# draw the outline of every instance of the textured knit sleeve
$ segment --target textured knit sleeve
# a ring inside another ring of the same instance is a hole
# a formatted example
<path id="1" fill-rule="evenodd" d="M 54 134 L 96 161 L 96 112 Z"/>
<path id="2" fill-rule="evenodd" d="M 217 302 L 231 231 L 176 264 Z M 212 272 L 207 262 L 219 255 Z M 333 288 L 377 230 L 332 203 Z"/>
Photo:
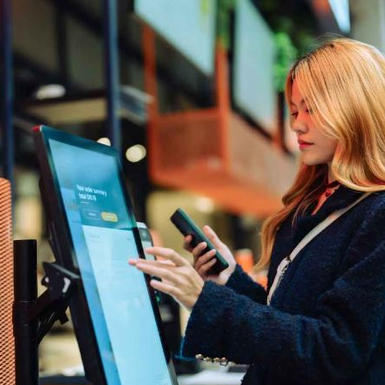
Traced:
<path id="1" fill-rule="evenodd" d="M 226 284 L 226 287 L 230 288 L 239 294 L 243 295 L 248 297 L 254 301 L 262 304 L 266 304 L 267 296 L 265 289 L 259 284 L 252 280 L 250 276 L 244 272 L 240 265 L 237 264 L 235 269 L 231 276 Z"/>
<path id="2" fill-rule="evenodd" d="M 182 354 L 189 357 L 198 354 L 211 357 L 225 357 L 234 362 L 244 364 L 258 364 L 265 368 L 274 370 L 277 375 L 290 379 L 297 384 L 347 383 L 361 373 L 369 361 L 373 350 L 377 347 L 383 332 L 385 311 L 385 207 L 366 217 L 346 251 L 339 275 L 331 288 L 318 299 L 316 316 L 312 317 L 285 313 L 268 306 L 259 304 L 227 287 L 220 286 L 206 281 L 202 292 L 191 314 L 186 331 Z"/>

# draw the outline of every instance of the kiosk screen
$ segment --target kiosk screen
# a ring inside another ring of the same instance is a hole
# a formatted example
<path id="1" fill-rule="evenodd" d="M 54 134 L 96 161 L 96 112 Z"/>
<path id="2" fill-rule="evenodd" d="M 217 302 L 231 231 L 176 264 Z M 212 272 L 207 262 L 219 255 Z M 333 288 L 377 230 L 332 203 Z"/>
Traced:
<path id="1" fill-rule="evenodd" d="M 176 380 L 159 327 L 159 318 L 147 277 L 127 264 L 130 257 L 144 257 L 135 220 L 131 212 L 130 201 L 122 179 L 121 167 L 115 151 L 93 142 L 78 138 L 72 143 L 73 135 L 61 134 L 56 135 L 54 130 L 44 127 L 40 127 L 56 191 L 66 219 L 71 239 L 73 264 L 80 273 L 104 373 L 108 385 L 176 385 Z"/>

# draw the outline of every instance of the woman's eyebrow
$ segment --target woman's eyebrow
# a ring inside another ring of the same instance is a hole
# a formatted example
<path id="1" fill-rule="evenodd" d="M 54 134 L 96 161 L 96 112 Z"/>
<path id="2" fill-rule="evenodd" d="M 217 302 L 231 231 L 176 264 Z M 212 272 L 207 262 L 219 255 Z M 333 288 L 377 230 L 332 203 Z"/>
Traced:
<path id="1" fill-rule="evenodd" d="M 295 106 L 297 106 L 297 104 L 292 101 L 290 101 L 290 105 Z M 299 104 L 301 104 L 299 105 L 305 104 L 305 99 L 302 99 Z"/>

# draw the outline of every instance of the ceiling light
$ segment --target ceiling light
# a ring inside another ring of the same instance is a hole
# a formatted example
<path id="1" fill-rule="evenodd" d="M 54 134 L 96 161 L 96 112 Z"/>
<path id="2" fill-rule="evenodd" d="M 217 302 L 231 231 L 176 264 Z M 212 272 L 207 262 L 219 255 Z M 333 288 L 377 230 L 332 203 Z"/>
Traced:
<path id="1" fill-rule="evenodd" d="M 198 197 L 196 201 L 196 207 L 200 212 L 209 213 L 213 212 L 215 208 L 215 205 L 212 199 L 205 197 Z"/>
<path id="2" fill-rule="evenodd" d="M 98 138 L 97 142 L 107 146 L 111 146 L 111 142 L 110 139 L 106 137 L 103 137 L 99 139 Z"/>
<path id="3" fill-rule="evenodd" d="M 35 94 L 35 97 L 40 100 L 47 99 L 55 98 L 59 98 L 64 96 L 66 92 L 66 90 L 64 86 L 59 84 L 49 84 L 51 85 L 46 85 L 39 87 L 39 88 Z"/>
<path id="4" fill-rule="evenodd" d="M 138 162 L 144 158 L 145 158 L 146 154 L 146 148 L 143 146 L 139 144 L 129 147 L 125 153 L 127 160 L 134 163 Z"/>

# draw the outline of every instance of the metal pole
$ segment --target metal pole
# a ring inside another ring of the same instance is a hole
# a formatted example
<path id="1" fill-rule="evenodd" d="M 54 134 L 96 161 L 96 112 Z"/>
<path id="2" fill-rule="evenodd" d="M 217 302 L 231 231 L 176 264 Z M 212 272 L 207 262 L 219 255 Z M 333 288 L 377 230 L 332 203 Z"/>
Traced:
<path id="1" fill-rule="evenodd" d="M 119 82 L 119 59 L 118 30 L 117 7 L 117 0 L 104 0 L 104 27 L 105 49 L 105 72 L 107 100 L 107 132 L 113 146 L 121 153 L 121 138 L 120 119 L 118 115 L 120 107 Z"/>
<path id="2" fill-rule="evenodd" d="M 14 178 L 13 174 L 14 160 L 14 137 L 12 121 L 13 115 L 13 82 L 12 59 L 12 43 L 11 10 L 11 0 L 2 0 L 0 3 L 0 64 L 0 126 L 3 137 L 3 146 L 2 150 L 3 156 L 3 170 L 4 177 L 10 181 L 13 187 Z"/>
<path id="3" fill-rule="evenodd" d="M 14 242 L 14 324 L 15 346 L 16 360 L 15 358 L 16 374 L 16 385 L 38 385 L 39 381 L 38 346 L 37 338 L 38 324 L 38 320 L 29 321 L 29 311 L 30 306 L 37 298 L 37 244 L 35 240 L 18 240 Z"/>

